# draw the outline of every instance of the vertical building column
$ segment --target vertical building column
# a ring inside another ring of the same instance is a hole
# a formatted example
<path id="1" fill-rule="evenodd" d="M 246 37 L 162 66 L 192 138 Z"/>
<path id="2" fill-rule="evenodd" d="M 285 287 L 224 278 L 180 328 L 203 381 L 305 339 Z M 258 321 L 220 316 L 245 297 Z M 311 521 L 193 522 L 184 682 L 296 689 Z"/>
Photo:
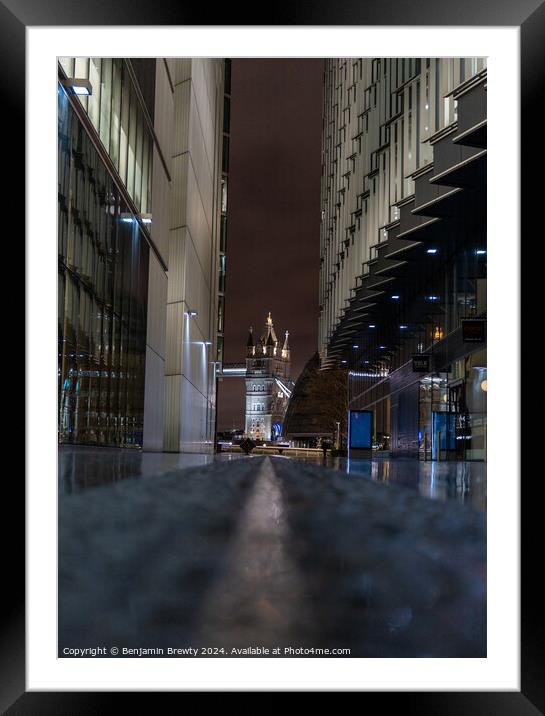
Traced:
<path id="1" fill-rule="evenodd" d="M 166 324 L 165 403 L 165 423 L 164 446 L 165 451 L 210 452 L 213 448 L 211 406 L 215 405 L 214 382 L 210 377 L 215 357 L 215 322 L 213 318 L 217 313 L 217 288 L 219 257 L 219 185 L 223 81 L 223 61 L 208 59 L 178 59 L 173 61 L 174 111 L 174 133 L 172 151 L 172 181 L 169 248 L 169 261 Z"/>
<path id="2" fill-rule="evenodd" d="M 150 252 L 148 288 L 145 395 L 144 402 L 144 426 L 143 449 L 149 451 L 163 451 L 164 433 L 166 330 L 167 274 L 154 252 Z M 174 106 L 172 81 L 166 59 L 158 59 L 156 63 L 154 115 L 154 128 L 156 139 L 153 150 L 152 193 L 152 223 L 150 227 L 152 238 L 165 265 L 168 265 L 170 222 L 170 181 Z"/>

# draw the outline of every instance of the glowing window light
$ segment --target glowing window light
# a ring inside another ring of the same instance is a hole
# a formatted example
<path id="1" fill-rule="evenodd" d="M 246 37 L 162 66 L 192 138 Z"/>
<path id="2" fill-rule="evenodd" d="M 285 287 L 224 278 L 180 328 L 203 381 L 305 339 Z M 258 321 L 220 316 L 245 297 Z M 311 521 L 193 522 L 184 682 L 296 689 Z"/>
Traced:
<path id="1" fill-rule="evenodd" d="M 92 95 L 92 86 L 89 80 L 84 78 L 68 78 L 61 81 L 61 84 L 69 91 L 73 94 L 79 96 L 88 96 Z"/>

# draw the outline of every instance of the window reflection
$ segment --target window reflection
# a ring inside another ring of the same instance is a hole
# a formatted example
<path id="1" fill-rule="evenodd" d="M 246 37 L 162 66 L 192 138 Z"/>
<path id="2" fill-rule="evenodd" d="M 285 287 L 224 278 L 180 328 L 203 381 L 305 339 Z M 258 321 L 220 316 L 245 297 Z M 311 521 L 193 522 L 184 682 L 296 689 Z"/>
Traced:
<path id="1" fill-rule="evenodd" d="M 92 96 L 78 96 L 77 100 L 81 103 L 134 202 L 142 213 L 151 212 L 151 175 L 153 139 L 127 65 L 127 61 L 121 59 L 101 58 L 60 58 L 59 62 L 67 76 L 89 79 L 92 86 Z"/>
<path id="2" fill-rule="evenodd" d="M 129 211 L 88 136 L 70 107 L 63 90 L 59 90 L 59 151 L 58 155 L 59 199 L 59 309 L 58 318 L 59 442 L 130 446 L 142 444 L 147 291 L 149 249 L 136 222 L 123 222 L 120 217 Z"/>

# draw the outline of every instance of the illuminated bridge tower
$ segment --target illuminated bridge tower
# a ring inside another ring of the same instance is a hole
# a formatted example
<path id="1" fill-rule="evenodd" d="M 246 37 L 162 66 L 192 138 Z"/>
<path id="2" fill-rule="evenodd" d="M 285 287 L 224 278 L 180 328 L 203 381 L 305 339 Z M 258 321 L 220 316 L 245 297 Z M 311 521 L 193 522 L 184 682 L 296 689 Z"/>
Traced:
<path id="1" fill-rule="evenodd" d="M 269 311 L 264 332 L 256 343 L 250 327 L 247 343 L 246 364 L 246 408 L 245 431 L 248 436 L 254 439 L 271 440 L 279 437 L 282 433 L 282 425 L 293 386 L 290 376 L 290 350 L 288 340 L 288 331 L 286 331 L 283 347 L 280 349 L 270 312 Z"/>

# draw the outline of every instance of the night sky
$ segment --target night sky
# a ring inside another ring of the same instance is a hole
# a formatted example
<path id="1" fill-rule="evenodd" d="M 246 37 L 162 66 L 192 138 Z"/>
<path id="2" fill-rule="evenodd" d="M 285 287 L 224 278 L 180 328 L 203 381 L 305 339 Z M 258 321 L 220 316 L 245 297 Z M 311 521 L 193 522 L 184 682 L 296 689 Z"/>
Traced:
<path id="1" fill-rule="evenodd" d="M 245 361 L 245 348 L 249 325 L 253 325 L 257 339 L 264 330 L 267 313 L 271 311 L 276 334 L 282 342 L 285 330 L 289 330 L 293 380 L 297 377 L 307 361 L 317 349 L 318 305 L 322 104 L 322 60 L 306 59 L 239 59 L 232 62 L 231 126 L 227 255 L 226 260 L 225 363 Z M 228 378 L 219 383 L 218 430 L 244 427 L 244 379 Z"/>

